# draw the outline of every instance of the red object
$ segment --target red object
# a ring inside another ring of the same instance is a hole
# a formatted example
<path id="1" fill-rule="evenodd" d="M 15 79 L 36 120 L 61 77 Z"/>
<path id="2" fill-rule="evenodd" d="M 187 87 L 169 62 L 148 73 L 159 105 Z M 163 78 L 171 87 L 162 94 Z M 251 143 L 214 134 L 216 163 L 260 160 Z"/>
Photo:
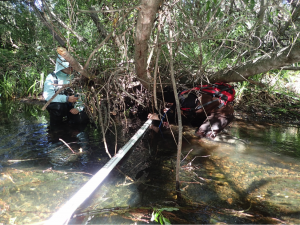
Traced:
<path id="1" fill-rule="evenodd" d="M 222 82 L 219 82 L 212 85 L 204 85 L 200 86 L 200 85 L 194 88 L 195 90 L 199 90 L 202 92 L 209 93 L 207 94 L 215 95 L 215 97 L 220 97 L 220 98 L 222 101 L 223 99 L 225 106 L 227 102 L 231 102 L 233 101 L 235 96 L 235 92 L 234 88 L 230 85 L 226 83 Z"/>

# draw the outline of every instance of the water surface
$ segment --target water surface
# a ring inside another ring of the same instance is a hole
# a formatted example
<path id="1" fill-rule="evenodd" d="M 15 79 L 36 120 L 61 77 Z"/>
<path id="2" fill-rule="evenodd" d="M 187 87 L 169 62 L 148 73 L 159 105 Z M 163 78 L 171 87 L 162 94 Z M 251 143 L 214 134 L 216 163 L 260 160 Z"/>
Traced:
<path id="1" fill-rule="evenodd" d="M 200 140 L 193 136 L 194 128 L 184 126 L 184 138 L 180 178 L 182 195 L 185 200 L 186 212 L 174 212 L 175 218 L 166 213 L 172 223 L 215 223 L 219 222 L 230 223 L 281 223 L 300 223 L 300 161 L 300 141 L 299 127 L 286 125 L 251 122 L 243 120 L 235 120 L 227 132 L 219 136 L 217 141 Z M 31 224 L 44 221 L 52 215 L 98 171 L 109 159 L 103 146 L 101 133 L 91 126 L 81 127 L 66 124 L 58 129 L 50 129 L 48 113 L 41 111 L 42 106 L 11 102 L 0 102 L 0 109 L 0 185 L 0 223 L 9 224 Z M 162 135 L 154 135 L 148 131 L 103 183 L 79 209 L 69 224 L 134 224 L 143 224 L 150 219 L 145 213 L 141 216 L 136 211 L 123 214 L 118 209 L 123 209 L 147 207 L 181 207 L 177 202 L 177 196 L 175 190 L 175 169 L 177 148 L 170 130 L 164 130 Z M 137 118 L 117 121 L 118 148 L 124 145 L 144 123 Z M 106 135 L 111 155 L 115 152 L 115 135 L 111 132 Z M 76 154 L 58 139 L 64 140 Z M 176 126 L 172 127 L 176 138 Z M 104 213 L 102 209 L 110 209 Z"/>

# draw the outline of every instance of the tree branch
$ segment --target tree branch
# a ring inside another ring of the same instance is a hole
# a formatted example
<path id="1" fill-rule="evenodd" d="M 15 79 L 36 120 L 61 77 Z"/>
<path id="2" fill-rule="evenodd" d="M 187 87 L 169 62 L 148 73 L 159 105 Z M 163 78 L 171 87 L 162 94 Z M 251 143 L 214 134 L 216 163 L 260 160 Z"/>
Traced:
<path id="1" fill-rule="evenodd" d="M 296 5 L 298 6 L 295 6 L 294 10 L 293 10 L 291 18 L 290 18 L 280 30 L 280 35 L 284 35 L 284 33 L 288 28 L 291 24 L 292 23 L 297 21 L 298 19 L 299 21 L 300 11 L 300 4 Z"/>
<path id="2" fill-rule="evenodd" d="M 44 6 L 45 5 L 47 9 L 47 10 L 56 21 L 63 27 L 67 30 L 71 32 L 80 42 L 87 42 L 87 39 L 83 37 L 78 34 L 77 33 L 77 32 L 73 30 L 68 26 L 61 20 L 60 19 L 55 13 L 54 15 L 54 12 L 50 10 L 50 9 L 44 0 L 42 0 Z"/>
<path id="3" fill-rule="evenodd" d="M 102 13 L 113 12 L 117 12 L 125 10 L 129 10 L 136 9 L 140 6 L 133 6 L 135 7 L 123 8 L 118 9 L 104 10 L 95 10 L 95 9 L 91 7 L 90 10 L 78 10 L 78 12 L 85 13 Z"/>
<path id="4" fill-rule="evenodd" d="M 27 3 L 34 9 L 35 13 L 37 16 L 41 21 L 48 29 L 55 39 L 56 40 L 57 40 L 61 47 L 62 46 L 66 46 L 66 42 L 59 36 L 55 30 L 52 25 L 49 24 L 44 16 L 40 13 L 39 9 L 35 6 L 34 1 L 28 1 Z"/>
<path id="5" fill-rule="evenodd" d="M 277 52 L 268 54 L 254 60 L 243 65 L 239 67 L 220 71 L 216 73 L 209 78 L 212 83 L 217 81 L 221 82 L 237 82 L 247 80 L 247 78 L 258 74 L 267 72 L 271 70 L 279 69 L 282 67 L 289 66 L 294 63 L 300 62 L 300 43 L 295 43 L 297 44 L 282 49 Z"/>
<path id="6" fill-rule="evenodd" d="M 106 30 L 105 29 L 101 24 L 99 19 L 98 16 L 95 11 L 96 11 L 94 7 L 90 7 L 90 16 L 97 28 L 98 33 L 99 33 L 102 38 L 106 38 L 107 34 Z"/>

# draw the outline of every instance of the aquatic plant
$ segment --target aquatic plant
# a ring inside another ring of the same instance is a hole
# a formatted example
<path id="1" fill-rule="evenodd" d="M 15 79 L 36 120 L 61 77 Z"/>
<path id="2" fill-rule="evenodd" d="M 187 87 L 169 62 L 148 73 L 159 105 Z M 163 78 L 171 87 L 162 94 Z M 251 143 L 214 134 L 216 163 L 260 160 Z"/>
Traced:
<path id="1" fill-rule="evenodd" d="M 168 211 L 168 212 L 180 210 L 178 208 L 170 207 L 167 208 L 163 208 L 159 209 L 154 208 L 152 214 L 151 221 L 155 221 L 160 223 L 161 225 L 166 224 L 171 224 L 170 220 L 164 217 L 162 213 L 164 211 Z"/>

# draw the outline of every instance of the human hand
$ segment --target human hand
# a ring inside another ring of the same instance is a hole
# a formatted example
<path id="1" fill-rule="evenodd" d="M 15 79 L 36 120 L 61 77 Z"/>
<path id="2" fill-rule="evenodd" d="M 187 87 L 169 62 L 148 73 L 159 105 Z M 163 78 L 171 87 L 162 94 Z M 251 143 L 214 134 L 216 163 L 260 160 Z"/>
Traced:
<path id="1" fill-rule="evenodd" d="M 170 108 L 164 108 L 163 112 L 164 110 L 164 113 L 168 112 Z"/>
<path id="2" fill-rule="evenodd" d="M 71 96 L 69 96 L 68 101 L 68 102 L 75 103 L 78 99 L 78 97 L 76 97 L 73 95 Z"/>
<path id="3" fill-rule="evenodd" d="M 159 115 L 155 113 L 151 114 L 152 113 L 148 114 L 148 117 L 146 118 L 153 120 L 160 120 L 158 116 Z"/>
<path id="4" fill-rule="evenodd" d="M 151 124 L 149 128 L 156 132 L 157 134 L 159 131 L 159 127 L 157 127 Z"/>
<path id="5" fill-rule="evenodd" d="M 75 115 L 79 113 L 78 109 L 74 108 L 73 107 L 70 111 L 71 113 Z"/>

